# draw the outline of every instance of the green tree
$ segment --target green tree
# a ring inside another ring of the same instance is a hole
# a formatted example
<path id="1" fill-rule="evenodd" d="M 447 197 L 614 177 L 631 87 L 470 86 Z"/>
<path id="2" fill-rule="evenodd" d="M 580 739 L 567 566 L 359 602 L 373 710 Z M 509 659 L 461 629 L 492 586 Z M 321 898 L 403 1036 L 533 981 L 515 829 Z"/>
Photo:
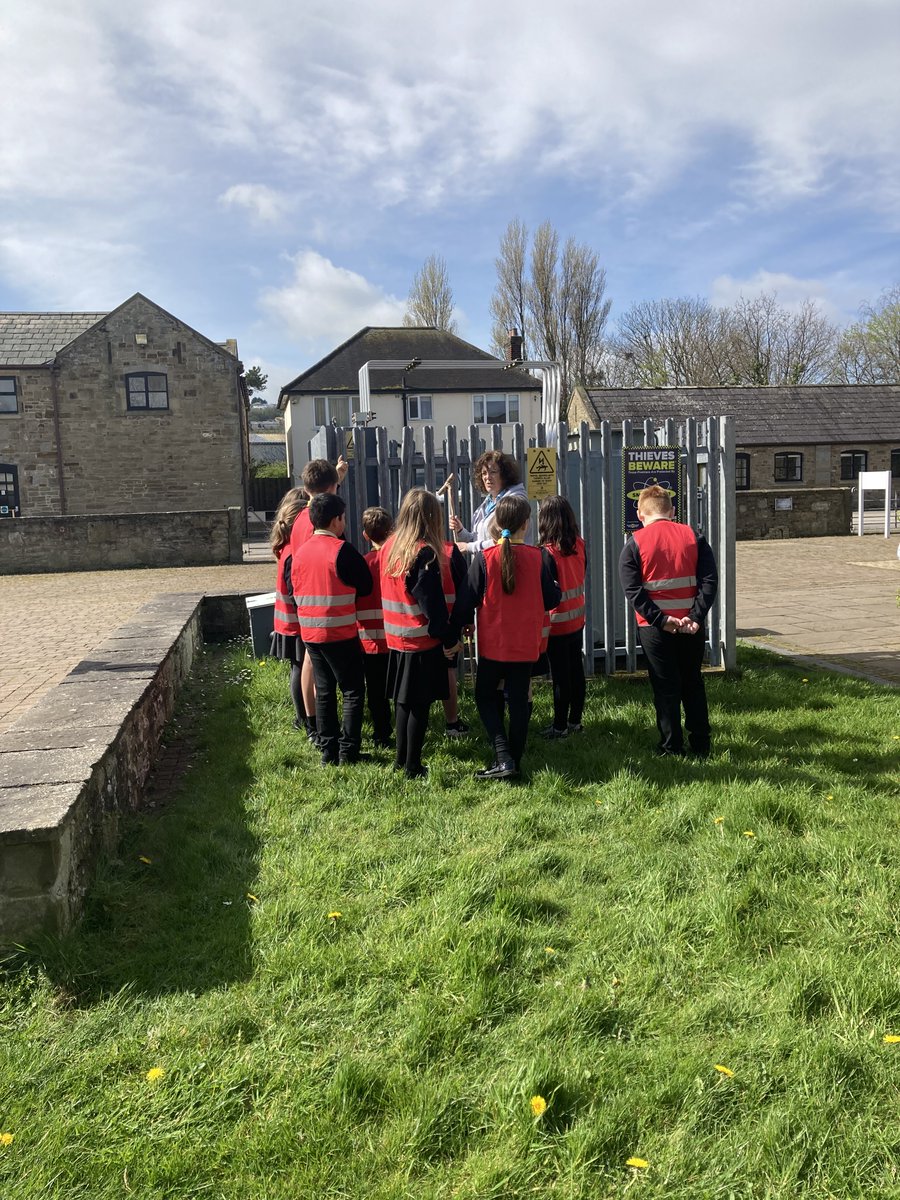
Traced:
<path id="1" fill-rule="evenodd" d="M 250 395 L 251 401 L 255 399 L 257 394 L 265 392 L 268 381 L 268 376 L 262 373 L 260 365 L 254 365 L 244 372 L 244 379 Z"/>
<path id="2" fill-rule="evenodd" d="M 839 338 L 834 357 L 832 376 L 835 383 L 900 383 L 900 284 L 896 284 L 883 292 L 879 301 L 875 305 L 865 304 L 860 310 L 860 320 L 847 328 Z"/>

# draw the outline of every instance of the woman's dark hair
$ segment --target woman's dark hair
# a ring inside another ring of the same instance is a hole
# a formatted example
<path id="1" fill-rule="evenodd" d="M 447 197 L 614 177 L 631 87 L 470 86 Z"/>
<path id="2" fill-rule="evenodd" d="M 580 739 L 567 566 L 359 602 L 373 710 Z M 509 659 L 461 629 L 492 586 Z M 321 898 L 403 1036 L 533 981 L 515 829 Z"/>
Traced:
<path id="1" fill-rule="evenodd" d="M 498 467 L 502 484 L 504 490 L 520 482 L 521 476 L 518 464 L 515 459 L 497 450 L 490 450 L 483 453 L 476 461 L 472 470 L 472 482 L 480 491 L 485 492 L 482 482 L 482 474 L 485 467 L 489 465 L 494 465 Z"/>
<path id="2" fill-rule="evenodd" d="M 515 558 L 514 549 L 511 543 L 511 536 L 516 534 L 522 529 L 531 516 L 531 507 L 529 502 L 524 496 L 510 496 L 499 500 L 493 514 L 501 544 L 501 585 L 505 594 L 512 594 L 515 589 Z M 504 532 L 510 536 L 503 536 Z"/>
<path id="3" fill-rule="evenodd" d="M 557 495 L 546 498 L 540 503 L 538 517 L 538 541 L 540 545 L 555 545 L 563 556 L 573 555 L 576 551 L 576 539 L 580 533 L 574 512 L 568 500 L 561 496 Z"/>

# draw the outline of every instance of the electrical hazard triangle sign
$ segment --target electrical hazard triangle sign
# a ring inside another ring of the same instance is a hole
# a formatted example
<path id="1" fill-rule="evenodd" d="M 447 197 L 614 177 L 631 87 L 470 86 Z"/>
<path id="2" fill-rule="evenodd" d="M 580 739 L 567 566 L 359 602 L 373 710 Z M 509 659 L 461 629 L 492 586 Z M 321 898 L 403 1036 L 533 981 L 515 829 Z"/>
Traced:
<path id="1" fill-rule="evenodd" d="M 527 450 L 527 491 L 530 500 L 542 499 L 557 494 L 557 452 L 554 448 L 540 447 L 532 447 Z"/>

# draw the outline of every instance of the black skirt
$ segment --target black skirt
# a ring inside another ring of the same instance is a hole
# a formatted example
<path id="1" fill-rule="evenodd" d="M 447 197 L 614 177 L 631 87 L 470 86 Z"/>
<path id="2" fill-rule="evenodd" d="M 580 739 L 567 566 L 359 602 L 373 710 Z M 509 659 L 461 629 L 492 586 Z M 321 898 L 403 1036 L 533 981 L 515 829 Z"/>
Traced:
<path id="1" fill-rule="evenodd" d="M 443 700 L 449 698 L 448 660 L 444 654 L 443 647 L 439 645 L 428 650 L 413 652 L 390 650 L 386 688 L 387 696 L 397 702 L 412 706 L 430 704 L 436 700 Z"/>
<path id="2" fill-rule="evenodd" d="M 292 663 L 302 664 L 305 654 L 305 648 L 299 635 L 289 635 L 273 632 L 270 637 L 270 644 L 269 655 L 274 658 L 288 661 Z"/>

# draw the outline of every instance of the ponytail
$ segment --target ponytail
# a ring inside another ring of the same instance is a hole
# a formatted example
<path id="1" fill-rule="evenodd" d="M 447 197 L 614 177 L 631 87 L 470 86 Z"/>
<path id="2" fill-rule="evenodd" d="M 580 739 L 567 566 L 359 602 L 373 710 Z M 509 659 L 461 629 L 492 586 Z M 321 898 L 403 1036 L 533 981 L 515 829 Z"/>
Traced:
<path id="1" fill-rule="evenodd" d="M 524 528 L 531 515 L 531 505 L 524 496 L 515 495 L 501 498 L 495 507 L 494 520 L 499 531 L 501 579 L 502 590 L 506 594 L 512 594 L 515 590 L 515 555 L 511 540 L 512 535 L 517 534 Z"/>

